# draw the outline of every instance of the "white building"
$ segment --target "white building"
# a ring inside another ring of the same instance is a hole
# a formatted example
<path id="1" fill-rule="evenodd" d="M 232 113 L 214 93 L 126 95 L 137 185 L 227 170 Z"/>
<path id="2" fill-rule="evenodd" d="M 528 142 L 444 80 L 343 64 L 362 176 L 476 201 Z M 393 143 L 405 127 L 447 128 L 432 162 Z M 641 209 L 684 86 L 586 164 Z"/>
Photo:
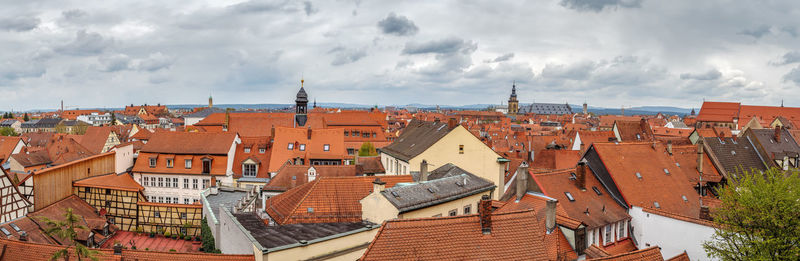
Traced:
<path id="1" fill-rule="evenodd" d="M 101 114 L 94 112 L 93 113 L 84 115 L 81 115 L 77 116 L 77 120 L 85 122 L 93 126 L 101 126 L 107 124 L 111 122 L 111 115 L 112 114 L 108 113 Z"/>

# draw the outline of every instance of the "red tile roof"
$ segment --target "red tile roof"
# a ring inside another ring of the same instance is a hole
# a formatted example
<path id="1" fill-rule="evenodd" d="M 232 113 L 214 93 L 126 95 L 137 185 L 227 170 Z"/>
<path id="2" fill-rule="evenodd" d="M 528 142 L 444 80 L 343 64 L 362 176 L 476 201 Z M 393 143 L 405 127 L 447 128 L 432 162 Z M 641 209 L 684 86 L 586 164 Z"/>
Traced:
<path id="1" fill-rule="evenodd" d="M 184 174 L 201 175 L 203 170 L 203 159 L 211 158 L 211 162 L 210 175 L 226 175 L 227 169 L 227 156 L 211 155 L 212 156 L 199 155 L 165 154 L 140 152 L 138 158 L 133 167 L 133 172 L 142 173 Z M 150 167 L 149 158 L 156 158 L 156 166 Z M 173 159 L 173 167 L 167 167 L 167 159 Z M 191 160 L 191 168 L 185 168 L 185 160 Z"/>
<path id="2" fill-rule="evenodd" d="M 684 251 L 684 252 L 674 257 L 665 260 L 670 261 L 690 261 L 690 260 L 686 251 Z"/>
<path id="3" fill-rule="evenodd" d="M 713 102 L 707 101 L 703 103 L 703 104 L 699 113 L 698 112 L 697 120 L 703 122 L 732 122 L 733 118 L 735 118 L 739 116 L 740 103 L 728 102 Z M 741 118 L 739 121 L 742 122 Z"/>
<path id="4" fill-rule="evenodd" d="M 494 213 L 503 213 L 529 209 L 540 210 L 544 209 L 546 206 L 547 197 L 527 193 L 518 201 L 513 197 L 502 203 Z M 557 218 L 557 224 L 573 229 L 577 229 L 582 223 L 581 221 L 570 217 L 563 207 L 563 202 L 559 201 L 556 208 Z"/>
<path id="5" fill-rule="evenodd" d="M 81 216 L 81 224 L 89 229 L 87 230 L 77 230 L 77 239 L 83 241 L 87 240 L 90 230 L 101 231 L 107 222 L 106 218 L 96 213 L 96 209 L 74 194 L 65 198 L 39 210 L 28 214 L 28 216 L 42 228 L 45 229 L 48 227 L 39 217 L 45 217 L 54 220 L 63 220 L 65 211 L 69 208 L 73 210 L 73 214 Z M 65 245 L 71 244 L 69 239 L 54 237 L 60 244 Z M 95 233 L 96 241 L 98 242 L 104 239 L 101 233 Z M 110 225 L 110 229 L 112 233 L 118 229 L 114 225 Z"/>
<path id="6" fill-rule="evenodd" d="M 237 144 L 236 149 L 233 166 L 234 178 L 241 178 L 243 175 L 243 163 L 249 160 L 254 162 L 258 165 L 257 169 L 256 178 L 270 178 L 269 171 L 268 172 L 272 149 L 270 148 L 271 144 L 269 145 L 270 137 L 266 136 L 262 136 L 258 137 L 241 137 L 241 144 Z M 249 153 L 244 151 L 249 148 Z M 261 152 L 262 148 L 265 152 Z"/>
<path id="7" fill-rule="evenodd" d="M 9 159 L 19 142 L 23 140 L 22 137 L 16 137 L 0 136 L 0 165 L 8 159 Z"/>
<path id="8" fill-rule="evenodd" d="M 291 159 L 299 158 L 303 158 L 306 165 L 312 159 L 343 159 L 347 153 L 344 144 L 343 129 L 319 129 L 297 128 L 291 128 L 275 127 L 275 134 L 269 166 L 269 172 L 275 172 L 286 162 Z M 324 151 L 324 145 L 329 145 L 329 151 Z M 308 133 L 311 129 L 311 137 L 309 140 Z M 292 144 L 292 149 L 289 151 L 289 144 Z"/>
<path id="9" fill-rule="evenodd" d="M 492 214 L 492 227 L 491 234 L 482 234 L 480 219 L 478 214 L 447 217 L 411 219 L 396 219 L 386 221 L 360 260 L 516 260 L 569 260 L 577 258 L 568 243 L 564 246 L 560 229 L 556 229 L 554 233 L 546 234 L 543 219 L 538 217 L 534 209 Z"/>
<path id="10" fill-rule="evenodd" d="M 625 121 L 619 120 L 615 122 L 616 127 L 620 137 L 621 141 L 627 142 L 646 141 L 651 141 L 655 138 L 652 130 L 646 120 L 642 119 L 635 121 Z"/>
<path id="11" fill-rule="evenodd" d="M 299 186 L 267 200 L 266 205 L 266 211 L 273 220 L 279 224 L 308 223 L 353 222 L 361 221 L 361 205 L 359 200 L 372 193 L 374 177 L 321 177 L 309 183 Z M 389 188 L 398 183 L 412 182 L 412 175 L 402 175 L 400 176 L 381 176 L 380 179 L 386 183 L 385 187 Z"/>
<path id="12" fill-rule="evenodd" d="M 580 151 L 576 150 L 543 150 L 536 154 L 535 154 L 533 163 L 531 165 L 531 169 L 549 169 L 553 170 L 557 169 L 574 168 L 580 158 Z"/>
<path id="13" fill-rule="evenodd" d="M 612 261 L 662 261 L 664 260 L 659 247 L 655 246 L 652 247 L 635 251 L 624 253 L 617 255 L 607 257 L 588 259 L 586 260 L 597 261 L 605 260 Z"/>
<path id="14" fill-rule="evenodd" d="M 85 187 L 102 188 L 118 190 L 131 191 L 137 192 L 138 191 L 143 191 L 144 187 L 142 186 L 131 177 L 131 175 L 126 173 L 120 174 L 111 173 L 106 175 L 96 176 L 74 181 L 72 186 L 79 187 Z"/>
<path id="15" fill-rule="evenodd" d="M 113 236 L 102 245 L 101 244 L 100 248 L 112 249 L 116 241 L 131 250 L 135 245 L 137 250 L 141 250 L 163 252 L 167 252 L 171 250 L 182 253 L 200 253 L 199 249 L 202 244 L 198 241 L 187 241 L 183 239 L 175 239 L 158 236 L 150 238 L 149 235 L 143 234 L 139 235 L 136 233 L 128 231 L 117 231 Z"/>
<path id="16" fill-rule="evenodd" d="M 142 149 L 141 152 L 157 153 L 180 154 L 194 154 L 227 155 L 233 144 L 236 137 L 236 133 L 200 133 L 178 132 L 155 132 Z"/>
<path id="17" fill-rule="evenodd" d="M 312 166 L 308 165 L 299 165 L 285 164 L 270 181 L 267 185 L 268 189 L 284 190 L 288 190 L 307 183 L 309 179 L 308 175 L 308 170 L 312 167 L 316 170 L 317 178 L 324 177 L 355 177 L 357 174 L 357 169 L 355 165 L 316 165 Z"/>
<path id="18" fill-rule="evenodd" d="M 81 139 L 80 144 L 86 148 L 93 153 L 97 154 L 102 152 L 102 150 L 112 132 L 112 127 L 108 126 L 102 127 L 89 126 Z"/>

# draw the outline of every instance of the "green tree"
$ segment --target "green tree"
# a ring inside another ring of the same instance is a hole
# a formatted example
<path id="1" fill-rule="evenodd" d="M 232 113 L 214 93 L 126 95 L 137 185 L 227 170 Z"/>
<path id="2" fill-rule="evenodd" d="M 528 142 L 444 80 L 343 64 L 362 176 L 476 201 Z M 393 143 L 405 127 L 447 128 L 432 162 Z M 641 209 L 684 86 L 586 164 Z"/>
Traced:
<path id="1" fill-rule="evenodd" d="M 722 260 L 800 260 L 800 178 L 797 170 L 786 172 L 773 168 L 761 173 L 757 171 L 745 172 L 738 180 L 730 181 L 730 185 L 720 190 L 721 205 L 711 211 L 712 217 L 718 225 L 711 241 L 705 242 L 703 246 L 705 250 L 711 257 Z"/>
<path id="2" fill-rule="evenodd" d="M 25 113 L 23 117 L 23 121 L 28 122 L 26 121 L 30 121 L 30 119 L 27 113 Z"/>
<path id="3" fill-rule="evenodd" d="M 108 125 L 114 126 L 116 123 L 116 118 L 115 113 L 111 112 L 110 115 L 111 113 L 111 117 L 110 124 Z"/>
<path id="4" fill-rule="evenodd" d="M 376 150 L 373 144 L 369 142 L 364 142 L 359 150 L 358 155 L 361 156 L 376 156 L 377 154 Z"/>
<path id="5" fill-rule="evenodd" d="M 77 234 L 77 230 L 87 230 L 86 226 L 80 225 L 83 219 L 80 215 L 74 214 L 72 208 L 67 208 L 64 217 L 63 221 L 50 219 L 45 217 L 39 217 L 48 227 L 44 230 L 48 235 L 57 237 L 68 240 L 71 244 L 60 250 L 52 254 L 51 260 L 56 260 L 60 259 L 69 260 L 70 252 L 70 248 L 74 248 L 78 260 L 85 258 L 93 260 L 98 260 L 99 252 L 91 249 L 76 241 Z"/>
<path id="6" fill-rule="evenodd" d="M 19 132 L 18 134 L 13 128 L 9 127 L 0 127 L 0 136 L 19 136 Z"/>

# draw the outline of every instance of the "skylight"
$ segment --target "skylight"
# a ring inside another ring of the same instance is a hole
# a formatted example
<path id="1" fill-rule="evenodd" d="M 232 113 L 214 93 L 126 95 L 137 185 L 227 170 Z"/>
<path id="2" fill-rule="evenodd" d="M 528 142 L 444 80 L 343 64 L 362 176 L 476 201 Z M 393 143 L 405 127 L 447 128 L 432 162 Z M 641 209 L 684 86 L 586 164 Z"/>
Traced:
<path id="1" fill-rule="evenodd" d="M 575 201 L 574 197 L 572 196 L 570 192 L 565 192 L 566 197 L 567 195 L 568 200 L 572 202 L 573 201 Z"/>
<path id="2" fill-rule="evenodd" d="M 682 199 L 686 202 L 688 202 L 688 198 L 684 195 L 682 195 Z"/>
<path id="3" fill-rule="evenodd" d="M 731 154 L 735 156 L 736 154 L 736 152 L 735 151 L 731 151 Z"/>
<path id="4" fill-rule="evenodd" d="M 391 194 L 395 197 L 399 197 L 400 196 L 396 191 L 392 191 Z"/>
<path id="5" fill-rule="evenodd" d="M 314 213 L 314 208 L 310 207 L 308 209 L 307 207 L 307 212 L 310 213 Z"/>
<path id="6" fill-rule="evenodd" d="M 568 179 L 572 180 L 576 180 L 577 178 L 575 173 L 573 172 L 571 173 L 570 174 L 570 178 Z"/>
<path id="7" fill-rule="evenodd" d="M 8 226 L 13 227 L 11 228 L 18 232 L 22 230 L 16 225 L 17 224 L 12 223 Z"/>
<path id="8" fill-rule="evenodd" d="M 659 203 L 654 201 L 654 205 L 656 208 L 660 208 L 660 204 Z"/>
<path id="9" fill-rule="evenodd" d="M 669 175 L 670 173 L 668 169 L 664 168 L 663 170 L 665 174 Z"/>
<path id="10" fill-rule="evenodd" d="M 640 173 L 638 172 L 636 172 L 635 175 L 638 179 L 642 179 L 642 177 Z"/>
<path id="11" fill-rule="evenodd" d="M 435 193 L 433 189 L 431 188 L 427 188 L 427 190 L 431 193 Z"/>
<path id="12" fill-rule="evenodd" d="M 595 186 L 592 187 L 592 188 L 597 195 L 602 195 L 602 192 Z"/>
<path id="13" fill-rule="evenodd" d="M 10 237 L 12 234 L 5 228 L 0 228 L 0 231 L 4 232 L 2 233 L 4 234 L 8 237 Z"/>

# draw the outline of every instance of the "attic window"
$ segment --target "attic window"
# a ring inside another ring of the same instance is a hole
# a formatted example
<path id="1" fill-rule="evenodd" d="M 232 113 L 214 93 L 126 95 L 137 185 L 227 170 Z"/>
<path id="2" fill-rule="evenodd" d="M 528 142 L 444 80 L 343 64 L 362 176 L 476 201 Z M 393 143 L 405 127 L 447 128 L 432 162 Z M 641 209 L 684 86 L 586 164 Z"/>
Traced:
<path id="1" fill-rule="evenodd" d="M 259 152 L 260 154 L 264 154 L 266 150 L 265 148 L 259 148 Z"/>
<path id="2" fill-rule="evenodd" d="M 688 200 L 686 196 L 684 195 L 682 195 L 682 199 L 686 202 L 688 202 Z"/>
<path id="3" fill-rule="evenodd" d="M 636 136 L 637 140 L 641 140 L 641 135 L 640 134 L 636 134 Z"/>
<path id="4" fill-rule="evenodd" d="M 670 175 L 670 173 L 668 169 L 664 168 L 663 170 L 666 175 Z"/>
<path id="5" fill-rule="evenodd" d="M 570 175 L 569 180 L 576 180 L 577 178 L 575 173 L 573 172 L 571 172 Z"/>
<path id="6" fill-rule="evenodd" d="M 247 148 L 244 148 L 244 153 L 250 153 L 251 149 L 249 147 L 245 147 Z"/>
<path id="7" fill-rule="evenodd" d="M 680 163 L 677 162 L 675 163 L 677 167 L 680 167 Z"/>
<path id="8" fill-rule="evenodd" d="M 307 207 L 307 212 L 310 213 L 314 213 L 314 208 L 309 207 L 308 209 Z"/>
<path id="9" fill-rule="evenodd" d="M 289 150 L 293 150 L 294 148 L 294 143 L 288 143 L 288 145 L 287 149 Z"/>
<path id="10" fill-rule="evenodd" d="M 568 200 L 572 202 L 575 201 L 574 197 L 572 196 L 570 192 L 565 192 L 566 197 L 567 195 Z"/>
<path id="11" fill-rule="evenodd" d="M 154 158 L 149 158 L 149 165 L 152 169 L 153 168 L 157 165 L 156 164 L 157 159 L 153 157 Z"/>
<path id="12" fill-rule="evenodd" d="M 654 201 L 654 205 L 656 208 L 660 208 L 660 204 L 658 202 Z"/>
<path id="13" fill-rule="evenodd" d="M 300 144 L 299 146 L 299 150 L 301 151 L 305 151 L 305 149 L 306 145 L 304 144 Z"/>
<path id="14" fill-rule="evenodd" d="M 635 175 L 638 179 L 642 179 L 642 177 L 640 173 L 638 172 L 636 172 Z"/>
<path id="15" fill-rule="evenodd" d="M 597 195 L 602 195 L 602 192 L 595 186 L 592 187 L 592 188 Z"/>

